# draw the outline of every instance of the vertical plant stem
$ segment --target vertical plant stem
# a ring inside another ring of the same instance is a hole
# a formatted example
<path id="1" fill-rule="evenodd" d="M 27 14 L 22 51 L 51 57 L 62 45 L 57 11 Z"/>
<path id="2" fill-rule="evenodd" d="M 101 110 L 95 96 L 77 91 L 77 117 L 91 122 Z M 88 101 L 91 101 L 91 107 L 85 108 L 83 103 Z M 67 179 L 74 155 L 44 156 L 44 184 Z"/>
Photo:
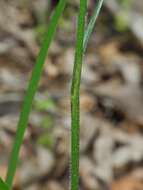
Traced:
<path id="1" fill-rule="evenodd" d="M 72 82 L 71 93 L 71 139 L 71 190 L 79 190 L 79 145 L 80 127 L 80 105 L 79 101 L 80 95 L 80 89 L 81 73 L 82 69 L 83 53 L 83 44 L 85 28 L 85 18 L 87 11 L 87 0 L 80 0 L 80 7 L 78 23 L 77 38 L 76 48 L 75 53 L 75 58 L 74 65 Z"/>
<path id="2" fill-rule="evenodd" d="M 89 39 L 92 33 L 97 19 L 101 9 L 104 0 L 98 0 L 97 5 L 96 7 L 89 23 L 86 30 L 85 29 L 85 18 L 87 10 L 87 0 L 81 0 L 80 3 L 80 10 L 78 23 L 77 40 L 74 66 L 72 82 L 71 95 L 71 125 L 72 129 L 71 144 L 71 190 L 79 190 L 79 155 L 80 149 L 79 145 L 80 139 L 80 87 L 81 75 L 82 67 L 83 55 L 86 50 Z"/>
<path id="3" fill-rule="evenodd" d="M 98 1 L 92 16 L 86 30 L 84 38 L 84 46 L 83 44 L 84 48 L 84 53 L 86 51 L 87 45 L 90 37 L 93 31 L 98 17 L 102 7 L 104 0 L 98 0 Z"/>
<path id="4" fill-rule="evenodd" d="M 9 186 L 10 190 L 12 185 L 12 184 L 16 170 L 19 154 L 20 148 L 22 144 L 25 130 L 26 130 L 31 109 L 33 100 L 38 87 L 38 85 L 43 68 L 44 63 L 46 58 L 48 49 L 54 36 L 58 22 L 59 19 L 64 9 L 66 2 L 66 0 L 60 0 L 55 10 L 50 22 L 47 33 L 42 46 L 36 62 L 36 64 L 33 70 L 32 75 L 28 88 L 25 98 L 22 110 L 18 124 L 18 126 L 14 143 L 9 164 L 6 181 Z"/>

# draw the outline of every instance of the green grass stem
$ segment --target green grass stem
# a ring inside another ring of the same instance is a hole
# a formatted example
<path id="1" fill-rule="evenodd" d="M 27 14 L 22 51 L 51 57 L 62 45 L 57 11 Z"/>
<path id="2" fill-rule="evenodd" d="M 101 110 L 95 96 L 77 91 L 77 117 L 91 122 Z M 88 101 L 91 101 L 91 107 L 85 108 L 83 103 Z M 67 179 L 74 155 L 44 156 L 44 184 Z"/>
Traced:
<path id="1" fill-rule="evenodd" d="M 79 190 L 79 165 L 80 145 L 80 90 L 81 76 L 82 68 L 83 56 L 86 50 L 89 39 L 92 33 L 97 19 L 103 4 L 103 0 L 98 0 L 97 5 L 89 23 L 85 31 L 85 18 L 87 11 L 87 0 L 81 0 L 80 3 L 80 10 L 78 22 L 77 41 L 75 55 L 72 83 L 71 92 L 71 143 L 71 190 Z"/>
<path id="2" fill-rule="evenodd" d="M 79 148 L 80 120 L 80 104 L 79 106 L 80 90 L 81 73 L 83 58 L 83 45 L 85 29 L 85 19 L 87 11 L 87 0 L 80 0 L 80 6 L 78 22 L 77 36 L 77 40 L 75 54 L 75 58 L 74 65 L 72 82 L 71 93 L 71 134 L 72 132 L 71 137 L 71 190 L 79 190 Z"/>
<path id="3" fill-rule="evenodd" d="M 39 82 L 42 72 L 44 63 L 47 56 L 47 52 L 54 36 L 59 19 L 65 7 L 66 1 L 68 0 L 60 0 L 57 6 L 51 19 L 51 21 L 48 27 L 48 30 L 39 54 L 37 58 L 37 60 L 33 70 L 32 75 L 28 88 L 24 101 L 23 107 L 22 110 L 18 124 L 18 126 L 15 139 L 13 146 L 10 160 L 7 174 L 6 181 L 10 189 L 12 189 L 11 188 L 16 170 L 19 154 L 21 145 L 22 145 L 23 140 L 25 131 L 28 124 L 28 121 L 30 113 L 32 106 L 33 100 L 38 87 Z"/>

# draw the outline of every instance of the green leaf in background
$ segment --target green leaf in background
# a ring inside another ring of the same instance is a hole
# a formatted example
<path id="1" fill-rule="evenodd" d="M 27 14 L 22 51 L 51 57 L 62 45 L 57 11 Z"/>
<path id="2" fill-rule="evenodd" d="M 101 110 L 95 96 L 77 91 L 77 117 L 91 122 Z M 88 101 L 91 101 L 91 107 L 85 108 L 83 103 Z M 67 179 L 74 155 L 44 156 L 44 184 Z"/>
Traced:
<path id="1" fill-rule="evenodd" d="M 120 9 L 116 14 L 115 17 L 115 27 L 117 31 L 122 32 L 126 32 L 124 31 L 128 30 L 130 23 L 130 12 L 132 4 L 132 0 L 117 0 L 119 1 Z"/>
<path id="2" fill-rule="evenodd" d="M 132 1 L 133 0 L 118 0 L 120 5 L 125 8 L 130 8 Z"/>
<path id="3" fill-rule="evenodd" d="M 0 177 L 0 190 L 9 190 L 8 185 L 4 182 L 3 181 Z"/>
<path id="4" fill-rule="evenodd" d="M 47 28 L 46 24 L 39 24 L 35 29 L 36 35 L 41 45 L 44 39 L 45 33 L 46 35 Z"/>
<path id="5" fill-rule="evenodd" d="M 50 98 L 43 100 L 39 99 L 35 100 L 35 103 L 34 104 L 36 109 L 40 111 L 46 111 L 53 110 L 55 107 L 54 101 Z"/>
<path id="6" fill-rule="evenodd" d="M 46 129 L 51 129 L 54 125 L 54 121 L 52 117 L 53 116 L 47 116 L 43 118 L 41 122 L 41 127 L 45 128 Z"/>
<path id="7" fill-rule="evenodd" d="M 128 29 L 129 23 L 129 15 L 127 11 L 122 11 L 118 13 L 115 18 L 115 27 L 117 31 L 122 32 L 126 31 Z"/>
<path id="8" fill-rule="evenodd" d="M 39 136 L 37 143 L 38 141 L 38 145 L 39 144 L 46 147 L 46 148 L 51 149 L 54 143 L 53 137 L 49 134 L 45 133 L 45 134 L 40 135 L 40 138 Z"/>

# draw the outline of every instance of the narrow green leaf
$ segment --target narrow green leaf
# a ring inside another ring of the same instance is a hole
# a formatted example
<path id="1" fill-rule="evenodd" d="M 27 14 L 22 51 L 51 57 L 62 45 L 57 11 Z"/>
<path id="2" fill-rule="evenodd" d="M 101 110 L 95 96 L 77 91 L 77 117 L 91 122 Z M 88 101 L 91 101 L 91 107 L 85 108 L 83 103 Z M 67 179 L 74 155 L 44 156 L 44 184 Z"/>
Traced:
<path id="1" fill-rule="evenodd" d="M 80 8 L 78 20 L 77 39 L 76 45 L 75 58 L 74 65 L 72 82 L 71 93 L 71 126 L 72 130 L 71 139 L 71 190 L 79 190 L 79 146 L 80 122 L 80 107 L 79 103 L 80 95 L 80 86 L 81 76 L 83 57 L 83 45 L 85 29 L 85 19 L 87 11 L 87 0 L 80 0 Z"/>
<path id="2" fill-rule="evenodd" d="M 94 11 L 93 16 L 91 18 L 86 30 L 84 38 L 84 43 L 83 48 L 84 46 L 84 53 L 86 51 L 87 45 L 90 37 L 93 31 L 98 17 L 103 4 L 104 0 L 98 0 L 97 4 Z"/>
<path id="3" fill-rule="evenodd" d="M 48 27 L 48 30 L 42 46 L 38 57 L 36 63 L 36 64 L 33 70 L 32 75 L 28 88 L 25 98 L 22 110 L 18 124 L 17 132 L 16 133 L 16 137 L 14 142 L 11 156 L 8 169 L 6 181 L 10 188 L 11 188 L 16 169 L 19 155 L 20 148 L 22 144 L 25 131 L 27 126 L 30 113 L 32 106 L 33 100 L 38 87 L 39 81 L 42 73 L 43 67 L 47 54 L 47 52 L 54 36 L 59 19 L 63 11 L 67 0 L 60 0 L 57 6 L 51 19 L 51 21 Z"/>
<path id="4" fill-rule="evenodd" d="M 0 190 L 9 190 L 8 186 L 0 177 Z"/>

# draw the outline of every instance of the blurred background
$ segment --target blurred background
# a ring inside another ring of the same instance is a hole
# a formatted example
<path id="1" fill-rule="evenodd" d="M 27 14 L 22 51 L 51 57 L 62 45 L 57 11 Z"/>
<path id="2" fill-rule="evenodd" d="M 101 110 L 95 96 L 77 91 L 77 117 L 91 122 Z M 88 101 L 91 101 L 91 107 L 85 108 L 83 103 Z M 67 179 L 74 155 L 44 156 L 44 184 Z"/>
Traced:
<path id="1" fill-rule="evenodd" d="M 143 70 L 143 1 L 139 0 L 105 0 L 105 3 L 97 23 L 95 31 L 92 36 L 85 57 L 82 76 L 81 93 L 81 142 L 80 171 L 80 190 L 143 190 Z M 74 56 L 77 17 L 79 5 L 79 0 L 70 0 L 59 23 L 55 38 L 50 48 L 37 94 L 34 101 L 28 127 L 21 150 L 19 165 L 17 169 L 14 185 L 14 190 L 69 190 L 70 124 L 70 89 Z M 45 33 L 47 29 L 50 16 L 58 0 L 0 0 L 0 176 L 4 178 L 6 171 L 13 140 L 14 140 L 18 118 L 21 108 L 22 102 L 35 60 Z M 95 0 L 89 0 L 87 20 L 90 18 L 97 1 Z"/>

